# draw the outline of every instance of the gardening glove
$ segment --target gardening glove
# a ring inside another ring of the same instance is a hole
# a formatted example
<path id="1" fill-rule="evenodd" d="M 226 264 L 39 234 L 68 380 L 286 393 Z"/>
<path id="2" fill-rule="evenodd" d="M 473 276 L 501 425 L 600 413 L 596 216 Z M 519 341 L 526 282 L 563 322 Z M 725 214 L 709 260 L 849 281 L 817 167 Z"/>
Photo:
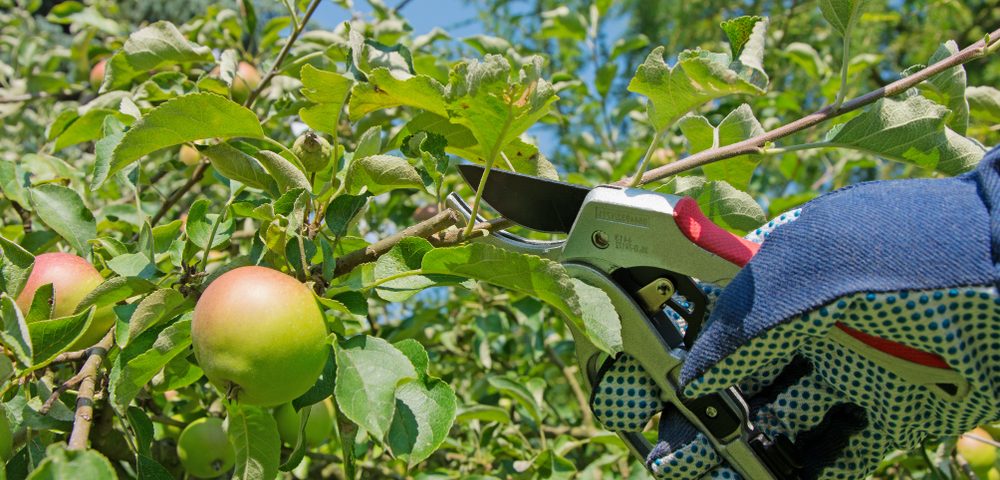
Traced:
<path id="1" fill-rule="evenodd" d="M 751 408 L 751 421 L 772 438 L 787 437 L 801 478 L 852 479 L 865 477 L 891 449 L 913 449 L 927 436 L 952 435 L 1000 418 L 1000 305 L 997 292 L 1000 251 L 1000 150 L 993 149 L 973 172 L 955 178 L 874 182 L 849 187 L 814 200 L 790 215 L 794 222 L 753 233 L 766 239 L 760 250 L 718 297 L 705 327 L 682 367 L 683 396 L 693 398 L 739 384 Z M 705 437 L 672 410 L 661 414 L 659 439 L 646 464 L 658 478 L 740 478 L 724 465 Z M 619 390 L 606 388 L 621 382 L 638 384 L 644 372 L 623 354 L 594 391 L 595 415 L 611 429 L 619 412 L 605 406 L 607 402 L 639 405 L 640 399 L 613 395 Z M 628 410 L 637 419 L 625 427 L 638 430 L 660 409 L 655 386 L 645 390 L 647 409 Z"/>

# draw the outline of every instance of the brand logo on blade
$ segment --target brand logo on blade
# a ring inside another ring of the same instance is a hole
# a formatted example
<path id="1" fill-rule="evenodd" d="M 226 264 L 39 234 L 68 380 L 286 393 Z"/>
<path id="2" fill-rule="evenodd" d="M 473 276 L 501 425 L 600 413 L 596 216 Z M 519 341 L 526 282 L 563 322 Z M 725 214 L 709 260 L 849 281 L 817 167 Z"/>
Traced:
<path id="1" fill-rule="evenodd" d="M 595 219 L 641 227 L 647 227 L 651 224 L 648 216 L 625 211 L 617 211 L 612 209 L 599 207 L 595 209 Z"/>

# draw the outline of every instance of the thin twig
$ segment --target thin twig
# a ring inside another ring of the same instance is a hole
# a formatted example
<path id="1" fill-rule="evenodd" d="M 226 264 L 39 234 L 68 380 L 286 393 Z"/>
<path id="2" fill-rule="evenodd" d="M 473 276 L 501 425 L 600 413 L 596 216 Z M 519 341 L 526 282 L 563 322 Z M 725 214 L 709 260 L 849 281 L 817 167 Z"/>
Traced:
<path id="1" fill-rule="evenodd" d="M 614 183 L 618 186 L 627 186 L 634 183 L 641 185 L 665 178 L 669 176 L 714 162 L 742 155 L 760 153 L 762 148 L 767 144 L 875 102 L 880 99 L 900 94 L 935 75 L 955 66 L 961 65 L 991 52 L 995 46 L 1000 45 L 1000 28 L 989 34 L 990 45 L 981 40 L 911 75 L 902 78 L 886 86 L 853 99 L 842 104 L 837 109 L 828 106 L 794 121 L 762 134 L 740 142 L 721 147 L 708 149 L 691 155 L 681 160 L 645 172 L 639 182 L 633 182 L 631 178 L 626 178 Z"/>
<path id="2" fill-rule="evenodd" d="M 103 360 L 113 343 L 114 335 L 114 330 L 110 330 L 98 344 L 88 350 L 88 357 L 79 373 L 82 377 L 77 398 L 77 406 L 73 425 L 73 429 L 68 442 L 68 448 L 75 450 L 81 450 L 86 449 L 93 420 L 94 397 L 97 381 L 98 371 Z"/>
<path id="3" fill-rule="evenodd" d="M 86 357 L 88 349 L 82 350 L 62 353 L 54 358 L 49 364 L 55 364 L 71 362 L 75 361 L 80 360 Z"/>
<path id="4" fill-rule="evenodd" d="M 11 205 L 12 207 L 20 217 L 22 224 L 22 228 L 25 233 L 30 233 L 32 230 L 32 223 L 31 212 L 28 211 L 15 201 L 11 201 Z"/>
<path id="5" fill-rule="evenodd" d="M 310 18 L 321 2 L 320 0 L 312 0 L 303 16 L 296 27 L 289 36 L 286 42 L 272 66 L 270 70 L 248 97 L 243 106 L 251 107 L 262 91 L 280 70 L 282 63 L 300 34 L 305 28 Z"/>
<path id="6" fill-rule="evenodd" d="M 195 185 L 202 179 L 210 163 L 203 161 L 196 168 L 187 182 L 173 192 L 169 196 L 150 220 L 150 225 L 155 226 L 172 207 Z"/>
<path id="7" fill-rule="evenodd" d="M 449 208 L 429 219 L 406 228 L 373 244 L 349 253 L 341 257 L 337 258 L 334 276 L 338 276 L 348 273 L 360 264 L 371 262 L 375 260 L 405 238 L 416 236 L 426 238 L 455 224 L 458 220 L 458 214 Z"/>

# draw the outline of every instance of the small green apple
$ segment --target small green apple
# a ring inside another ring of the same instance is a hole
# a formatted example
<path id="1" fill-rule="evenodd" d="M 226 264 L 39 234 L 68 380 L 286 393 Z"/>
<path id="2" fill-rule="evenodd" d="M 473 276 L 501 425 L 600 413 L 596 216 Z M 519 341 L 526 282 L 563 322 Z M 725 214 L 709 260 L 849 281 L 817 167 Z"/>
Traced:
<path id="1" fill-rule="evenodd" d="M 321 170 L 327 166 L 331 159 L 333 149 L 329 142 L 322 137 L 311 131 L 308 131 L 299 136 L 295 141 L 291 149 L 301 162 L 307 172 L 315 172 Z"/>
<path id="2" fill-rule="evenodd" d="M 324 319 L 311 290 L 293 278 L 275 270 L 257 266 L 235 268 L 218 277 L 204 292 L 195 307 L 192 325 L 192 342 L 196 359 L 211 383 L 228 396 L 246 404 L 265 406 L 273 406 L 292 401 L 313 386 L 321 373 L 330 353 Z"/>
<path id="3" fill-rule="evenodd" d="M 219 476 L 233 467 L 235 462 L 235 451 L 227 436 L 222 420 L 212 417 L 195 420 L 186 427 L 178 438 L 177 453 L 181 463 L 186 471 L 193 476 L 204 478 L 213 478 Z"/>
<path id="4" fill-rule="evenodd" d="M 323 444 L 329 437 L 334 425 L 334 408 L 331 399 L 327 399 L 309 406 L 310 414 L 305 427 L 306 444 L 311 447 Z M 287 444 L 293 446 L 298 442 L 299 428 L 299 415 L 291 404 L 289 403 L 276 408 L 275 417 L 281 439 Z"/>
<path id="5" fill-rule="evenodd" d="M 977 473 L 985 474 L 990 468 L 995 466 L 997 459 L 997 447 L 968 436 L 963 435 L 958 440 L 956 446 L 957 451 Z M 977 428 L 967 433 L 986 440 L 991 440 L 993 439 L 987 431 L 981 428 Z"/>
<path id="6" fill-rule="evenodd" d="M 180 147 L 179 156 L 180 161 L 186 165 L 191 166 L 197 165 L 201 160 L 201 155 L 197 148 L 185 144 Z"/>
<path id="7" fill-rule="evenodd" d="M 74 314 L 81 300 L 105 280 L 91 264 L 81 257 L 67 253 L 55 252 L 42 254 L 35 257 L 33 269 L 23 289 L 16 299 L 17 306 L 23 312 L 27 312 L 30 307 L 36 291 L 45 284 L 53 284 L 54 294 L 53 319 Z M 111 305 L 97 310 L 89 328 L 69 349 L 78 350 L 90 347 L 99 341 L 115 323 L 115 316 Z"/>

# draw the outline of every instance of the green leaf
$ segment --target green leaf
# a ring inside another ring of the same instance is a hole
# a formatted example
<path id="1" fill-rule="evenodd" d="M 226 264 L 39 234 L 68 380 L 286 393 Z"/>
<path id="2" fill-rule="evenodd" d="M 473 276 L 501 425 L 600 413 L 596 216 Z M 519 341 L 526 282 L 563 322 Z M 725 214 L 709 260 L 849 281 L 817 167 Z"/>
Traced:
<path id="1" fill-rule="evenodd" d="M 663 60 L 664 47 L 657 47 L 638 68 L 628 87 L 629 91 L 646 96 L 649 100 L 647 107 L 650 120 L 654 128 L 661 131 L 669 127 L 686 113 L 711 100 L 733 94 L 745 94 L 760 95 L 766 92 L 768 78 L 762 69 L 763 44 L 767 26 L 766 19 L 755 22 L 752 33 L 746 41 L 740 56 L 735 59 L 730 52 L 716 53 L 699 49 L 682 51 L 677 62 L 672 68 Z"/>
<path id="2" fill-rule="evenodd" d="M 980 162 L 986 150 L 976 142 L 956 133 L 945 125 L 950 110 L 919 95 L 914 95 L 904 99 L 886 98 L 880 100 L 859 115 L 836 127 L 827 134 L 825 145 L 862 150 L 889 159 L 939 171 L 949 175 L 956 175 L 972 168 Z"/>
<path id="3" fill-rule="evenodd" d="M 200 139 L 242 137 L 262 138 L 264 135 L 256 115 L 248 109 L 224 97 L 209 93 L 191 93 L 163 103 L 147 113 L 127 131 L 115 150 L 109 167 L 108 176 L 113 175 L 142 156 L 163 148 Z"/>
<path id="4" fill-rule="evenodd" d="M 412 58 L 408 49 L 400 44 L 389 46 L 364 37 L 357 29 L 350 29 L 348 46 L 350 47 L 353 66 L 356 71 L 368 76 L 375 70 L 381 67 L 387 69 L 395 76 L 401 79 L 409 78 L 413 73 Z"/>
<path id="5" fill-rule="evenodd" d="M 382 150 L 382 127 L 377 125 L 365 131 L 357 142 L 357 146 L 354 152 L 354 158 L 362 158 L 375 155 L 380 154 Z"/>
<path id="6" fill-rule="evenodd" d="M 233 473 L 233 479 L 244 480 L 273 480 L 279 473 L 281 442 L 273 414 L 259 407 L 236 403 L 226 402 L 228 414 L 228 435 L 235 449 L 236 455 L 235 469 Z"/>
<path id="7" fill-rule="evenodd" d="M 125 300 L 134 296 L 143 294 L 156 289 L 156 285 L 144 279 L 133 277 L 113 277 L 106 280 L 81 300 L 77 307 L 77 313 L 89 308 L 92 304 L 100 308 L 108 305 L 112 305 Z"/>
<path id="8" fill-rule="evenodd" d="M 135 434 L 135 439 L 139 454 L 149 456 L 152 443 L 154 439 L 154 429 L 153 424 L 144 410 L 138 407 L 132 406 L 126 410 L 126 417 Z"/>
<path id="9" fill-rule="evenodd" d="M 299 115 L 310 128 L 332 135 L 337 135 L 340 116 L 345 102 L 353 84 L 353 80 L 339 73 L 320 70 L 308 64 L 301 69 L 300 74 L 303 86 L 301 92 L 305 98 L 314 103 L 313 105 L 299 109 Z"/>
<path id="10" fill-rule="evenodd" d="M 56 137 L 53 151 L 58 151 L 73 145 L 98 139 L 102 136 L 103 128 L 108 117 L 113 118 L 126 125 L 130 124 L 134 121 L 132 117 L 114 110 L 95 108 L 88 111 L 74 120 Z"/>
<path id="11" fill-rule="evenodd" d="M 602 290 L 573 277 L 572 282 L 574 291 L 578 300 L 586 333 L 599 349 L 606 352 L 617 352 L 622 350 L 621 325 L 616 311 L 609 296 Z"/>
<path id="12" fill-rule="evenodd" d="M 22 314 L 18 309 L 13 299 L 5 293 L 0 293 L 0 318 L 3 324 L 3 328 L 0 332 L 0 343 L 9 350 L 13 352 L 18 361 L 26 368 L 33 366 L 33 353 L 30 334 Z"/>
<path id="13" fill-rule="evenodd" d="M 1000 90 L 989 86 L 975 86 L 966 88 L 966 94 L 970 107 L 972 117 L 978 119 L 988 122 L 994 123 L 1000 123 Z"/>
<path id="14" fill-rule="evenodd" d="M 257 159 L 271 175 L 276 182 L 280 190 L 285 191 L 297 188 L 301 188 L 307 191 L 311 190 L 311 185 L 303 172 L 292 162 L 275 152 L 267 150 L 259 150 L 256 156 Z"/>
<path id="15" fill-rule="evenodd" d="M 619 320 L 616 311 L 612 317 L 604 314 L 615 310 L 604 308 L 592 308 L 603 299 L 586 291 L 588 309 L 581 308 L 581 303 L 573 283 L 562 265 L 544 258 L 510 251 L 486 244 L 475 243 L 458 247 L 437 248 L 425 254 L 422 261 L 421 270 L 424 275 L 435 274 L 465 276 L 529 295 L 551 305 L 563 314 L 580 332 L 584 332 L 595 345 L 608 353 L 616 353 L 615 346 L 621 344 L 621 339 L 605 335 L 620 331 L 620 326 L 614 327 L 610 322 L 618 324 Z M 588 325 L 602 325 L 599 331 L 588 331 Z"/>
<path id="16" fill-rule="evenodd" d="M 170 480 L 174 478 L 167 469 L 154 459 L 144 454 L 137 454 L 137 470 L 138 480 Z"/>
<path id="17" fill-rule="evenodd" d="M 1 236 L 0 237 L 0 251 L 4 255 L 0 261 L 0 289 L 15 298 L 19 295 L 31 274 L 33 268 L 34 256 L 29 252 L 19 245 Z"/>
<path id="18" fill-rule="evenodd" d="M 254 157 L 236 148 L 225 142 L 221 142 L 200 152 L 209 158 L 213 166 L 222 175 L 228 178 L 242 183 L 252 188 L 260 189 L 273 195 L 277 195 L 278 185 L 268 172 L 260 164 Z"/>
<path id="19" fill-rule="evenodd" d="M 183 353 L 188 352 L 191 344 L 191 321 L 187 319 L 182 319 L 160 331 L 150 349 L 141 349 L 135 347 L 119 356 L 113 367 L 116 372 L 109 381 L 111 401 L 119 412 L 124 412 L 129 404 L 148 382 L 174 358 Z"/>
<path id="20" fill-rule="evenodd" d="M 164 66 L 172 67 L 180 63 L 201 62 L 213 62 L 214 58 L 209 48 L 190 43 L 173 24 L 165 21 L 158 21 L 131 34 L 121 50 L 111 57 L 107 64 L 107 69 L 102 90 L 115 89 L 127 86 L 136 77 Z"/>
<path id="21" fill-rule="evenodd" d="M 342 342 L 337 350 L 336 398 L 342 413 L 348 418 L 369 432 L 377 439 L 382 439 L 390 428 L 395 408 L 395 393 L 397 384 L 402 380 L 418 378 L 411 362 L 397 349 L 383 339 L 363 335 L 359 335 Z"/>
<path id="22" fill-rule="evenodd" d="M 723 21 L 720 25 L 729 40 L 732 58 L 738 58 L 741 54 L 744 48 L 751 39 L 754 29 L 758 22 L 764 20 L 764 17 L 754 16 L 743 16 Z"/>
<path id="23" fill-rule="evenodd" d="M 35 292 L 27 312 L 22 312 L 24 316 L 26 325 L 35 321 L 42 320 L 46 320 L 50 319 L 54 310 L 54 287 L 51 283 L 40 286 Z"/>
<path id="24" fill-rule="evenodd" d="M 434 248 L 426 239 L 418 237 L 406 237 L 377 260 L 374 267 L 374 279 L 378 281 L 407 272 L 420 269 L 421 261 L 425 254 Z M 401 302 L 423 289 L 431 286 L 443 284 L 456 284 L 461 282 L 464 278 L 437 274 L 430 275 L 406 275 L 396 279 L 381 283 L 376 287 L 376 291 L 381 298 L 390 302 Z"/>
<path id="25" fill-rule="evenodd" d="M 358 216 L 367 204 L 368 195 L 349 195 L 343 194 L 338 196 L 329 204 L 325 213 L 325 219 L 326 225 L 333 235 L 338 237 L 346 235 L 347 232 L 354 219 Z"/>
<path id="26" fill-rule="evenodd" d="M 95 309 L 91 308 L 83 312 L 73 315 L 50 320 L 41 320 L 33 322 L 27 325 L 32 347 L 32 370 L 43 367 L 53 360 L 56 356 L 65 351 L 86 332 L 92 321 Z"/>
<path id="27" fill-rule="evenodd" d="M 89 241 L 97 237 L 96 224 L 92 210 L 85 205 L 79 195 L 72 189 L 54 184 L 45 184 L 30 190 L 30 199 L 32 207 L 37 216 L 50 228 L 61 236 L 82 256 L 88 256 L 90 251 Z"/>
<path id="28" fill-rule="evenodd" d="M 447 116 L 446 103 L 444 98 L 445 88 L 438 81 L 428 75 L 419 75 L 400 78 L 385 68 L 376 68 L 368 76 L 368 82 L 355 84 L 351 91 L 351 96 L 349 104 L 350 120 L 356 121 L 365 115 L 374 111 L 400 106 L 406 106 L 428 111 L 443 116 Z"/>
<path id="29" fill-rule="evenodd" d="M 703 116 L 687 115 L 677 123 L 690 145 L 690 153 L 696 153 L 707 149 L 721 147 L 742 141 L 757 135 L 763 134 L 764 130 L 746 103 L 731 112 L 715 127 Z M 702 168 L 708 180 L 722 180 L 739 189 L 745 190 L 760 159 L 760 155 L 744 155 L 705 165 Z"/>
<path id="30" fill-rule="evenodd" d="M 448 119 L 431 113 L 425 113 L 417 116 L 407 124 L 407 130 L 412 133 L 423 131 L 443 136 L 447 142 L 446 152 L 479 164 L 485 164 L 488 154 L 472 134 L 469 129 L 461 125 L 450 123 Z M 502 149 L 503 154 L 497 163 L 499 167 L 532 176 L 558 180 L 558 174 L 554 166 L 541 154 L 536 146 L 527 143 L 519 138 L 515 138 Z"/>
<path id="31" fill-rule="evenodd" d="M 506 409 L 491 405 L 477 404 L 461 408 L 456 418 L 457 422 L 467 422 L 473 420 L 478 420 L 488 422 L 495 422 L 505 424 L 509 424 L 511 421 L 510 415 Z"/>
<path id="32" fill-rule="evenodd" d="M 219 214 L 211 214 L 207 212 L 212 206 L 210 200 L 202 198 L 196 201 L 190 208 L 188 214 L 186 231 L 189 238 L 199 249 L 216 248 L 228 241 L 234 226 L 235 221 L 233 215 L 226 215 L 225 219 L 221 221 L 212 240 L 212 246 L 208 245 L 214 223 L 217 219 Z"/>
<path id="33" fill-rule="evenodd" d="M 860 15 L 860 12 L 865 0 L 820 0 L 820 9 L 823 16 L 841 36 L 845 36 L 849 34 L 851 29 L 856 22 Z"/>
<path id="34" fill-rule="evenodd" d="M 676 178 L 674 194 L 691 197 L 698 201 L 699 206 L 704 214 L 716 224 L 731 231 L 744 233 L 758 227 L 766 221 L 766 217 L 760 205 L 748 194 L 733 187 L 724 181 L 715 181 L 707 182 L 701 177 L 685 176 Z"/>
<path id="35" fill-rule="evenodd" d="M 960 135 L 965 135 L 968 127 L 969 119 L 969 103 L 966 98 L 966 73 L 963 65 L 959 64 L 930 77 L 925 83 L 921 84 L 924 95 L 951 110 L 951 114 L 947 121 L 947 126 Z M 958 45 L 952 39 L 947 42 L 939 47 L 929 61 L 930 65 L 959 52 Z"/>
<path id="36" fill-rule="evenodd" d="M 353 159 L 348 167 L 345 177 L 346 193 L 356 195 L 365 191 L 375 195 L 402 188 L 423 188 L 423 182 L 417 170 L 403 158 L 387 155 L 376 155 L 367 157 Z"/>
<path id="37" fill-rule="evenodd" d="M 44 458 L 30 474 L 27 480 L 60 480 L 70 478 L 74 478 L 98 480 L 107 480 L 116 479 L 117 475 L 109 460 L 96 451 L 91 449 L 83 450 L 71 450 L 63 443 L 53 443 L 46 448 Z"/>
<path id="38" fill-rule="evenodd" d="M 428 378 L 407 382 L 398 387 L 395 394 L 395 411 L 388 433 L 388 444 L 394 456 L 406 460 L 410 468 L 428 458 L 445 440 L 454 421 L 456 410 L 456 396 L 448 384 L 436 378 Z"/>
<path id="39" fill-rule="evenodd" d="M 821 80 L 829 71 L 829 67 L 814 47 L 806 43 L 798 42 L 792 42 L 786 46 L 784 50 L 781 54 L 789 59 L 801 68 L 814 80 Z"/>
<path id="40" fill-rule="evenodd" d="M 328 359 L 320 376 L 312 387 L 308 391 L 292 401 L 292 404 L 296 411 L 320 402 L 334 394 L 335 389 L 336 363 L 334 355 L 332 353 Z"/>
<path id="41" fill-rule="evenodd" d="M 487 378 L 489 384 L 503 394 L 513 399 L 525 409 L 530 417 L 534 420 L 536 424 L 540 424 L 542 416 L 541 409 L 531 392 L 522 383 L 504 377 L 496 376 L 491 376 Z"/>
<path id="42" fill-rule="evenodd" d="M 117 274 L 124 277 L 137 277 L 146 279 L 150 279 L 156 274 L 156 268 L 149 256 L 145 253 L 127 253 L 113 258 L 107 262 L 108 267 Z"/>
<path id="43" fill-rule="evenodd" d="M 129 321 L 126 341 L 120 346 L 125 347 L 131 341 L 147 330 L 163 321 L 168 320 L 185 308 L 192 306 L 179 291 L 172 289 L 160 289 L 149 294 L 139 302 Z"/>
<path id="44" fill-rule="evenodd" d="M 110 115 L 104 118 L 102 129 L 104 137 L 96 142 L 94 147 L 95 155 L 95 161 L 90 184 L 91 190 L 95 190 L 107 179 L 114 151 L 120 143 L 125 133 L 126 125 L 115 117 Z"/>
<path id="45" fill-rule="evenodd" d="M 447 113 L 450 121 L 467 127 L 486 154 L 486 163 L 497 160 L 504 147 L 548 113 L 551 104 L 558 99 L 551 84 L 541 78 L 542 60 L 539 56 L 529 57 L 515 78 L 511 78 L 511 68 L 506 58 L 496 55 L 487 55 L 482 61 L 460 62 L 453 67 L 450 76 L 451 80 L 446 91 Z"/>

